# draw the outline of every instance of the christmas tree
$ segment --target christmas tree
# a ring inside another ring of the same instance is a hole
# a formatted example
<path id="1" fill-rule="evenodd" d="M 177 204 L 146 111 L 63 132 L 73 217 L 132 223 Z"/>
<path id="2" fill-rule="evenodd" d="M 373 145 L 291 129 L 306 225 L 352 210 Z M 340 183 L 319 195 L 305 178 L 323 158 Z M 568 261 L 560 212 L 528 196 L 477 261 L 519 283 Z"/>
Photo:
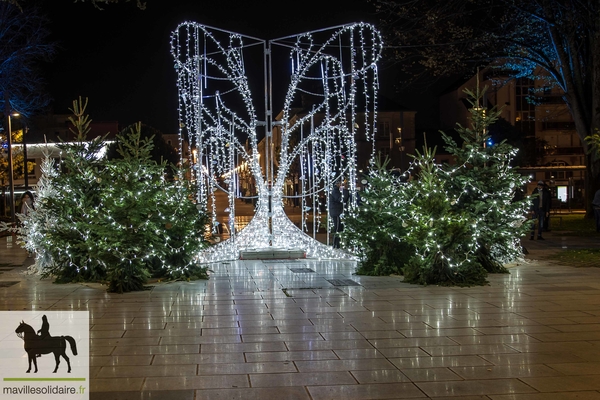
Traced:
<path id="1" fill-rule="evenodd" d="M 405 188 L 409 217 L 407 221 L 408 230 L 406 239 L 415 249 L 404 269 L 405 281 L 411 283 L 453 285 L 480 285 L 486 282 L 487 272 L 476 262 L 475 255 L 477 244 L 476 237 L 472 235 L 472 227 L 474 222 L 469 215 L 454 207 L 457 200 L 449 191 L 449 177 L 435 161 L 435 148 L 429 149 L 426 142 L 422 153 L 417 151 L 414 157 L 413 172 L 417 176 Z"/>
<path id="2" fill-rule="evenodd" d="M 101 199 L 104 210 L 101 224 L 96 227 L 96 233 L 100 241 L 95 258 L 103 261 L 106 266 L 107 279 L 110 283 L 109 291 L 121 292 L 141 289 L 150 275 L 149 263 L 153 260 L 162 258 L 165 254 L 163 232 L 168 221 L 161 211 L 162 204 L 158 202 L 158 192 L 165 186 L 164 177 L 164 165 L 158 164 L 150 160 L 150 153 L 152 146 L 150 139 L 140 139 L 139 126 L 126 134 L 116 136 L 119 146 L 118 151 L 122 158 L 114 159 L 106 165 L 99 178 L 99 183 L 102 188 Z"/>
<path id="3" fill-rule="evenodd" d="M 409 171 L 414 179 L 399 185 L 390 173 L 380 166 L 369 174 L 369 188 L 363 193 L 363 204 L 346 218 L 345 242 L 349 249 L 358 252 L 364 260 L 357 273 L 381 275 L 402 271 L 406 282 L 425 284 L 461 285 L 485 284 L 488 272 L 508 272 L 503 265 L 523 255 L 520 240 L 528 228 L 526 222 L 527 199 L 517 199 L 526 179 L 518 174 L 511 165 L 517 150 L 505 142 L 494 144 L 489 142 L 488 127 L 498 119 L 498 109 L 483 110 L 479 105 L 485 93 L 477 88 L 476 92 L 466 91 L 470 98 L 472 127 L 457 126 L 463 142 L 461 147 L 450 137 L 442 132 L 448 151 L 456 158 L 453 165 L 440 166 L 435 161 L 436 148 L 428 148 L 426 142 L 422 153 L 417 151 Z"/>
<path id="4" fill-rule="evenodd" d="M 360 203 L 344 214 L 344 230 L 341 235 L 345 247 L 351 250 L 359 256 L 361 261 L 356 273 L 363 275 L 378 275 L 401 274 L 406 260 L 405 255 L 411 253 L 412 249 L 406 240 L 407 205 L 403 193 L 402 186 L 407 184 L 399 177 L 387 170 L 388 160 L 382 161 L 379 156 L 375 162 L 374 167 L 370 172 L 364 189 L 360 194 Z"/>
<path id="5" fill-rule="evenodd" d="M 58 145 L 61 152 L 61 159 L 54 169 L 51 161 L 45 160 L 38 196 L 35 203 L 35 211 L 24 220 L 26 247 L 34 249 L 37 255 L 36 264 L 43 277 L 54 276 L 57 282 L 86 281 L 97 281 L 105 278 L 105 265 L 95 257 L 98 246 L 102 246 L 96 234 L 94 225 L 104 216 L 100 196 L 99 176 L 103 167 L 102 161 L 98 156 L 103 146 L 104 137 L 87 140 L 91 122 L 85 112 L 86 105 L 81 100 L 73 103 L 73 116 L 68 119 L 72 125 L 70 130 L 76 138 L 74 142 L 68 144 L 62 143 Z"/>
<path id="6" fill-rule="evenodd" d="M 21 214 L 17 214 L 22 224 L 13 231 L 18 234 L 19 242 L 27 249 L 28 253 L 36 255 L 35 263 L 30 267 L 30 271 L 42 275 L 42 271 L 49 270 L 54 267 L 54 261 L 50 252 L 51 248 L 50 243 L 46 238 L 46 232 L 50 232 L 51 228 L 59 226 L 60 222 L 55 214 L 51 214 L 48 210 L 48 200 L 55 198 L 57 194 L 53 183 L 59 173 L 53 158 L 50 157 L 45 153 L 40 167 L 42 173 L 40 179 L 38 180 L 34 206 L 27 216 Z"/>
<path id="7" fill-rule="evenodd" d="M 455 157 L 455 164 L 446 168 L 448 176 L 448 192 L 457 199 L 452 208 L 455 213 L 467 213 L 474 223 L 471 234 L 477 239 L 477 261 L 489 272 L 508 272 L 503 265 L 523 255 L 520 240 L 528 228 L 524 222 L 529 204 L 525 196 L 519 195 L 528 179 L 522 176 L 510 165 L 518 151 L 504 141 L 500 143 L 492 143 L 489 133 L 489 127 L 498 120 L 501 113 L 497 108 L 485 109 L 481 107 L 486 90 L 477 87 L 476 91 L 464 90 L 468 97 L 471 127 L 456 126 L 463 143 L 459 146 L 449 135 L 441 132 L 446 143 L 446 149 Z"/>
<path id="8" fill-rule="evenodd" d="M 26 217 L 20 232 L 27 249 L 36 253 L 36 269 L 44 276 L 54 276 L 57 282 L 86 281 L 107 282 L 109 291 L 121 292 L 141 290 L 151 275 L 168 279 L 187 278 L 206 278 L 206 268 L 195 263 L 195 257 L 206 244 L 205 237 L 206 215 L 197 208 L 193 201 L 193 187 L 182 180 L 171 181 L 165 180 L 165 164 L 152 161 L 150 154 L 152 147 L 151 138 L 140 139 L 139 125 L 117 136 L 121 158 L 109 160 L 98 156 L 104 145 L 104 137 L 86 141 L 90 121 L 84 112 L 87 105 L 74 101 L 73 131 L 77 136 L 75 143 L 59 145 L 64 154 L 57 171 L 51 160 L 44 160 L 43 167 L 35 210 Z"/>
<path id="9" fill-rule="evenodd" d="M 157 277 L 163 277 L 167 279 L 208 279 L 207 267 L 199 265 L 195 256 L 208 245 L 209 232 L 207 232 L 209 221 L 208 215 L 203 212 L 204 208 L 198 203 L 194 199 L 198 191 L 194 183 L 184 178 L 186 174 L 184 169 L 179 169 L 175 180 L 168 182 L 161 191 L 156 192 L 156 200 L 160 207 L 160 236 L 164 245 L 163 256 L 155 261 L 153 268 L 153 275 Z"/>

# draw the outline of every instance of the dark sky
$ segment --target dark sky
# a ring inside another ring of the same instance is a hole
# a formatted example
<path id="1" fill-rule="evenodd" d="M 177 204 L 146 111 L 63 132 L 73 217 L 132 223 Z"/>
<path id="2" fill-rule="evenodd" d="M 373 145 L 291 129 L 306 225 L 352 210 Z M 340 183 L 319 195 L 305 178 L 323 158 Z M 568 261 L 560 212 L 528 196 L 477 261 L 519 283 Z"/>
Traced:
<path id="1" fill-rule="evenodd" d="M 67 112 L 77 97 L 89 98 L 88 112 L 94 121 L 117 120 L 122 126 L 139 121 L 168 133 L 177 133 L 177 90 L 170 48 L 170 35 L 180 22 L 191 21 L 264 39 L 271 39 L 352 22 L 377 22 L 372 6 L 365 0 L 306 0 L 297 2 L 217 0 L 147 0 L 147 10 L 136 9 L 135 0 L 105 7 L 103 11 L 96 10 L 89 2 L 73 3 L 69 0 L 45 0 L 46 6 L 51 5 L 49 16 L 54 38 L 60 45 L 58 55 L 47 69 L 48 90 L 54 99 L 54 110 L 58 113 Z"/>

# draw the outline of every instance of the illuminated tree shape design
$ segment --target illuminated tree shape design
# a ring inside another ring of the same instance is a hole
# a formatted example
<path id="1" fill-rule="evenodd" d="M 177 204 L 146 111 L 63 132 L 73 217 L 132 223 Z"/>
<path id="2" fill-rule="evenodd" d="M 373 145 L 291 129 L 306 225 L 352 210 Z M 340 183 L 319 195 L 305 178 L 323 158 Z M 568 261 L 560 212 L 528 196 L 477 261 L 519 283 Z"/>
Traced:
<path id="1" fill-rule="evenodd" d="M 230 239 L 215 245 L 200 256 L 205 262 L 239 258 L 240 251 L 255 249 L 301 249 L 309 257 L 342 259 L 355 258 L 350 253 L 324 245 L 313 238 L 321 218 L 317 207 L 319 195 L 326 198 L 336 180 L 346 178 L 354 207 L 356 199 L 357 152 L 356 137 L 359 132 L 371 144 L 370 155 L 374 153 L 373 140 L 376 128 L 376 105 L 378 81 L 377 64 L 381 56 L 382 40 L 378 31 L 368 24 L 359 23 L 329 28 L 267 41 L 190 22 L 184 22 L 171 35 L 171 51 L 174 58 L 179 96 L 180 142 L 186 139 L 193 150 L 190 156 L 199 185 L 198 202 L 213 215 L 213 226 L 216 221 L 215 190 L 222 190 L 228 194 L 230 214 Z M 235 233 L 235 199 L 240 197 L 238 186 L 242 170 L 253 177 L 257 191 L 257 202 L 254 217 L 246 227 Z M 302 189 L 297 197 L 302 201 L 302 229 L 298 228 L 286 216 L 283 205 L 285 181 L 292 169 Z M 271 68 L 277 63 L 290 65 L 284 79 L 288 84 L 281 110 L 276 119 L 273 111 L 273 89 L 282 71 Z M 256 107 L 251 89 L 253 83 L 264 92 L 264 103 Z M 313 237 L 307 235 L 308 204 L 313 214 Z M 310 107 L 299 113 L 297 107 L 302 98 L 311 100 Z M 258 109 L 264 112 L 264 119 L 258 119 Z M 284 58 L 278 58 L 281 50 Z"/>

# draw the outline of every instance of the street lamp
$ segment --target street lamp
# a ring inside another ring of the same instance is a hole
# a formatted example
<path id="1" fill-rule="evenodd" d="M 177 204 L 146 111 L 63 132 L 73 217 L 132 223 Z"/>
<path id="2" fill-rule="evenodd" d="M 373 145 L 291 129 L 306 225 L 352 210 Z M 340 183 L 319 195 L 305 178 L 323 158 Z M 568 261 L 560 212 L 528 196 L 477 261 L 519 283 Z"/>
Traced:
<path id="1" fill-rule="evenodd" d="M 14 113 L 6 112 L 7 120 L 7 154 L 8 164 L 9 186 L 9 203 L 11 219 L 11 223 L 16 223 L 15 205 L 14 196 L 14 183 L 13 168 L 12 145 L 12 137 L 11 116 L 19 116 L 19 113 Z"/>
<path id="2" fill-rule="evenodd" d="M 28 126 L 24 125 L 26 126 L 22 126 L 22 136 L 23 158 L 24 181 L 24 187 L 25 191 L 29 190 L 29 183 L 28 162 L 27 145 L 26 140 L 29 129 Z"/>

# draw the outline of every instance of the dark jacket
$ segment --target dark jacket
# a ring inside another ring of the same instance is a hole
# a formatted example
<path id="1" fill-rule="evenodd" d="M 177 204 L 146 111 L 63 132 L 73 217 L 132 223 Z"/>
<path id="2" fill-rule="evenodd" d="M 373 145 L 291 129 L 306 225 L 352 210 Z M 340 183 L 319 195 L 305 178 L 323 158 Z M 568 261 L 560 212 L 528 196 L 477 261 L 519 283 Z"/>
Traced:
<path id="1" fill-rule="evenodd" d="M 342 194 L 342 192 L 337 185 L 334 185 L 329 197 L 329 214 L 334 217 L 340 216 L 343 212 L 344 206 L 347 202 L 349 197 L 349 193 L 345 188 Z"/>
<path id="2" fill-rule="evenodd" d="M 600 208 L 600 190 L 596 191 L 592 204 L 595 208 Z"/>
<path id="3" fill-rule="evenodd" d="M 546 188 L 544 188 L 540 191 L 537 187 L 531 194 L 536 196 L 532 198 L 531 211 L 536 213 L 540 212 L 549 213 L 551 208 L 551 198 L 550 191 Z M 541 207 L 539 206 L 541 201 Z"/>
<path id="4" fill-rule="evenodd" d="M 343 210 L 343 197 L 341 192 L 338 186 L 335 184 L 329 196 L 329 214 L 332 216 L 338 216 L 342 214 Z"/>

